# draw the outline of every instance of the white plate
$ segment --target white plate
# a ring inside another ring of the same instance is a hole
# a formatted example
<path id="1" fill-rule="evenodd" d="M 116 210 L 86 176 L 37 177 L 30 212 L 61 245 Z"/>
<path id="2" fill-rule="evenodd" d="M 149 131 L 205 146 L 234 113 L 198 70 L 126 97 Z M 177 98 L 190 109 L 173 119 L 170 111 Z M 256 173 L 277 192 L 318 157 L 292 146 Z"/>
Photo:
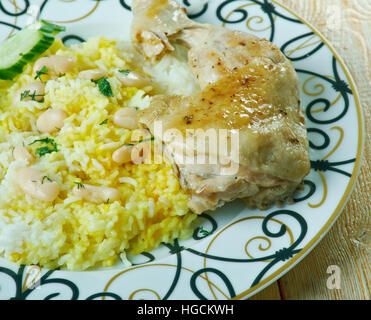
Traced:
<path id="1" fill-rule="evenodd" d="M 183 4 L 187 7 L 191 16 L 199 21 L 250 32 L 273 41 L 293 62 L 300 76 L 302 107 L 306 116 L 309 135 L 312 170 L 305 180 L 305 190 L 296 196 L 295 204 L 279 208 L 274 207 L 265 212 L 248 210 L 240 200 L 215 212 L 203 215 L 203 228 L 212 234 L 205 236 L 196 229 L 192 239 L 165 245 L 159 249 L 132 258 L 134 266 L 126 268 L 122 265 L 102 270 L 82 272 L 39 270 L 35 267 L 19 266 L 0 258 L 0 299 L 213 299 L 248 298 L 280 277 L 302 260 L 326 233 L 339 215 L 352 189 L 359 169 L 363 147 L 363 122 L 358 95 L 353 81 L 342 60 L 319 32 L 287 9 L 276 3 L 264 0 L 190 1 L 184 0 Z M 131 23 L 130 0 L 86 1 L 31 1 L 0 1 L 0 41 L 28 23 L 30 16 L 40 6 L 42 19 L 64 25 L 68 30 L 61 35 L 67 44 L 98 35 L 113 37 L 127 37 Z"/>

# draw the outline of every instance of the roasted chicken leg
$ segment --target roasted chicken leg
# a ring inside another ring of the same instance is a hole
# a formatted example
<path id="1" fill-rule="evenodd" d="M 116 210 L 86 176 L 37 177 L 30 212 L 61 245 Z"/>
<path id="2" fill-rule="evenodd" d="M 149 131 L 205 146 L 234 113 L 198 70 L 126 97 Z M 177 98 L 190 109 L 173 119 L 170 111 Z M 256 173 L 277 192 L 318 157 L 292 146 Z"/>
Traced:
<path id="1" fill-rule="evenodd" d="M 154 62 L 174 50 L 172 43 L 181 43 L 189 48 L 188 55 L 189 65 L 200 83 L 201 91 L 191 96 L 167 96 L 161 95 L 153 97 L 150 107 L 141 112 L 139 122 L 163 142 L 166 156 L 170 159 L 183 187 L 190 192 L 189 207 L 196 213 L 213 210 L 222 205 L 237 198 L 244 198 L 250 207 L 265 209 L 275 202 L 283 202 L 290 198 L 310 170 L 310 162 L 308 152 L 308 142 L 304 119 L 300 111 L 300 98 L 297 75 L 292 64 L 275 45 L 268 41 L 243 32 L 230 30 L 221 27 L 200 24 L 190 20 L 175 0 L 133 0 L 132 6 L 134 17 L 131 32 L 132 39 L 137 49 L 146 57 Z M 184 153 L 187 138 L 192 137 L 198 138 L 197 132 L 208 132 L 209 128 L 217 132 L 228 131 L 226 143 L 219 148 L 215 148 L 210 139 L 200 147 L 198 141 L 191 147 L 193 154 Z M 182 136 L 157 134 L 155 126 L 160 122 L 162 127 L 162 132 L 176 129 Z M 196 161 L 188 161 L 201 155 L 216 160 L 201 164 Z M 237 141 L 237 153 L 230 152 L 231 157 L 226 149 L 233 150 L 232 141 Z M 238 139 L 233 140 L 234 135 L 238 135 Z"/>

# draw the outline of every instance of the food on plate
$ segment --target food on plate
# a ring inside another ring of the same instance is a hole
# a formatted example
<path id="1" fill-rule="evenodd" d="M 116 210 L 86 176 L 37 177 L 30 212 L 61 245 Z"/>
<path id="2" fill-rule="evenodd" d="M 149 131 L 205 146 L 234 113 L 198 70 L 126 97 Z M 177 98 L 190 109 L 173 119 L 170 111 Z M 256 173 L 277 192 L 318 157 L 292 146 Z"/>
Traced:
<path id="1" fill-rule="evenodd" d="M 132 140 L 132 134 L 137 126 L 136 116 L 139 110 L 148 106 L 150 98 L 156 86 L 134 61 L 136 54 L 133 49 L 120 49 L 120 42 L 97 36 L 80 45 L 66 47 L 56 38 L 50 48 L 25 65 L 12 80 L 0 80 L 0 254 L 7 259 L 22 264 L 34 264 L 53 269 L 83 270 L 114 265 L 121 258 L 126 259 L 126 252 L 136 254 L 153 249 L 162 242 L 170 242 L 176 238 L 189 238 L 195 229 L 197 216 L 187 208 L 188 196 L 182 189 L 169 163 L 143 164 L 143 154 L 138 153 L 137 160 L 124 150 L 154 143 L 151 139 L 140 143 Z M 173 58 L 172 69 L 182 64 Z M 133 72 L 130 83 L 122 80 Z"/>
<path id="2" fill-rule="evenodd" d="M 299 107 L 298 81 L 292 65 L 272 43 L 244 33 L 192 22 L 175 1 L 133 0 L 132 5 L 134 16 L 131 32 L 132 42 L 96 37 L 85 42 L 67 47 L 55 35 L 65 29 L 40 20 L 0 44 L 0 240 L 0 256 L 20 264 L 34 264 L 53 269 L 83 270 L 114 265 L 120 258 L 127 263 L 127 253 L 136 254 L 154 249 L 161 243 L 191 237 L 198 222 L 198 215 L 207 210 L 213 210 L 237 198 L 244 198 L 249 206 L 264 209 L 273 203 L 287 201 L 298 187 L 309 170 L 308 145 L 304 123 Z M 190 147 L 194 152 L 187 156 L 190 163 L 180 161 L 186 142 L 173 138 L 173 128 L 185 138 L 188 129 L 204 132 L 210 129 L 227 131 L 225 148 L 214 150 L 208 139 L 201 149 L 198 143 Z M 200 155 L 217 162 L 192 163 Z M 159 135 L 155 125 L 160 120 L 164 135 Z"/>
<path id="3" fill-rule="evenodd" d="M 175 128 L 181 131 L 184 139 L 156 137 L 164 142 L 166 153 L 172 161 L 174 169 L 179 174 L 182 187 L 191 193 L 190 208 L 195 212 L 200 213 L 206 210 L 213 210 L 227 202 L 243 197 L 249 206 L 265 209 L 273 203 L 285 201 L 290 198 L 310 169 L 307 135 L 304 120 L 300 110 L 300 95 L 297 75 L 292 64 L 275 45 L 268 41 L 240 31 L 232 31 L 225 28 L 201 24 L 191 21 L 176 1 L 135 0 L 132 6 L 134 17 L 131 37 L 137 48 L 146 56 L 153 61 L 175 51 L 172 43 L 177 42 L 189 48 L 188 57 L 189 65 L 199 82 L 202 90 L 190 96 L 172 95 L 155 96 L 152 100 L 150 106 L 139 115 L 139 122 L 149 129 L 155 135 L 155 121 L 161 121 L 163 131 Z M 187 134 L 190 129 L 238 131 L 238 155 L 227 158 L 223 153 L 223 148 L 212 148 L 211 143 L 202 148 L 196 143 L 194 157 L 202 155 L 217 160 L 212 163 L 184 163 L 183 158 Z M 230 174 L 225 174 L 226 163 L 236 163 L 237 170 Z"/>

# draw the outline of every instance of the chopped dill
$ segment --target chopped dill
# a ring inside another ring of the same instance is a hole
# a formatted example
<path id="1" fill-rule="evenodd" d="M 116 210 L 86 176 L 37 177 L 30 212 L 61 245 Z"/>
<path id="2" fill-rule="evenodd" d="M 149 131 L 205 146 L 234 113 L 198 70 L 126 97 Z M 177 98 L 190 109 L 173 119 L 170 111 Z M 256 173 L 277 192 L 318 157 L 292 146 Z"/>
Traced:
<path id="1" fill-rule="evenodd" d="M 36 101 L 35 97 L 44 97 L 44 95 L 40 94 L 41 95 L 36 94 L 36 89 L 31 95 L 31 91 L 29 90 L 25 90 L 27 91 L 22 92 L 20 97 L 20 101 L 22 101 L 27 98 L 31 98 L 32 101 Z"/>
<path id="2" fill-rule="evenodd" d="M 45 139 L 41 139 L 33 141 L 30 145 L 32 145 L 36 143 L 43 143 L 47 145 L 36 149 L 36 154 L 40 156 L 38 157 L 41 157 L 47 154 L 54 152 L 58 152 L 58 148 L 57 145 L 53 139 L 49 138 L 43 138 Z"/>
<path id="3" fill-rule="evenodd" d="M 77 185 L 77 189 L 84 189 L 85 188 L 84 184 L 83 184 L 79 182 L 73 182 Z"/>
<path id="4" fill-rule="evenodd" d="M 43 184 L 45 179 L 46 179 L 50 182 L 53 182 L 53 180 L 51 180 L 48 176 L 44 176 L 42 179 L 41 185 L 42 184 Z"/>
<path id="5" fill-rule="evenodd" d="M 43 66 L 40 70 L 36 72 L 35 80 L 40 79 L 40 81 L 42 81 L 41 76 L 44 75 L 48 74 L 48 70 L 46 66 Z"/>

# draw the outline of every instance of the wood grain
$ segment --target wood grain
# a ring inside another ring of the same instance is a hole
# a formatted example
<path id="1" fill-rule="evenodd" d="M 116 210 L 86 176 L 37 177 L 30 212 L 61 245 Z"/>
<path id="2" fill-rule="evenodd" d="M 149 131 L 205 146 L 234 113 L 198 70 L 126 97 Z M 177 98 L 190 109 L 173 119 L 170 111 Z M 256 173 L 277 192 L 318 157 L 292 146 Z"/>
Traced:
<path id="1" fill-rule="evenodd" d="M 278 282 L 276 282 L 274 283 L 256 294 L 257 295 L 252 296 L 249 300 L 281 300 L 281 297 Z"/>
<path id="2" fill-rule="evenodd" d="M 254 299 L 289 299 L 370 300 L 371 284 L 371 270 L 370 266 L 371 248 L 371 230 L 370 219 L 371 207 L 370 190 L 371 174 L 370 161 L 371 157 L 370 150 L 371 135 L 369 131 L 371 119 L 371 70 L 370 66 L 371 46 L 371 0 L 280 0 L 280 2 L 290 8 L 321 31 L 344 60 L 354 78 L 360 94 L 365 121 L 365 152 L 360 174 L 357 180 L 356 185 L 348 202 L 340 217 L 329 232 L 313 251 L 301 262 L 278 281 L 255 296 Z M 329 276 L 326 269 L 332 265 L 339 266 L 341 271 L 341 289 L 328 289 L 326 283 Z"/>

